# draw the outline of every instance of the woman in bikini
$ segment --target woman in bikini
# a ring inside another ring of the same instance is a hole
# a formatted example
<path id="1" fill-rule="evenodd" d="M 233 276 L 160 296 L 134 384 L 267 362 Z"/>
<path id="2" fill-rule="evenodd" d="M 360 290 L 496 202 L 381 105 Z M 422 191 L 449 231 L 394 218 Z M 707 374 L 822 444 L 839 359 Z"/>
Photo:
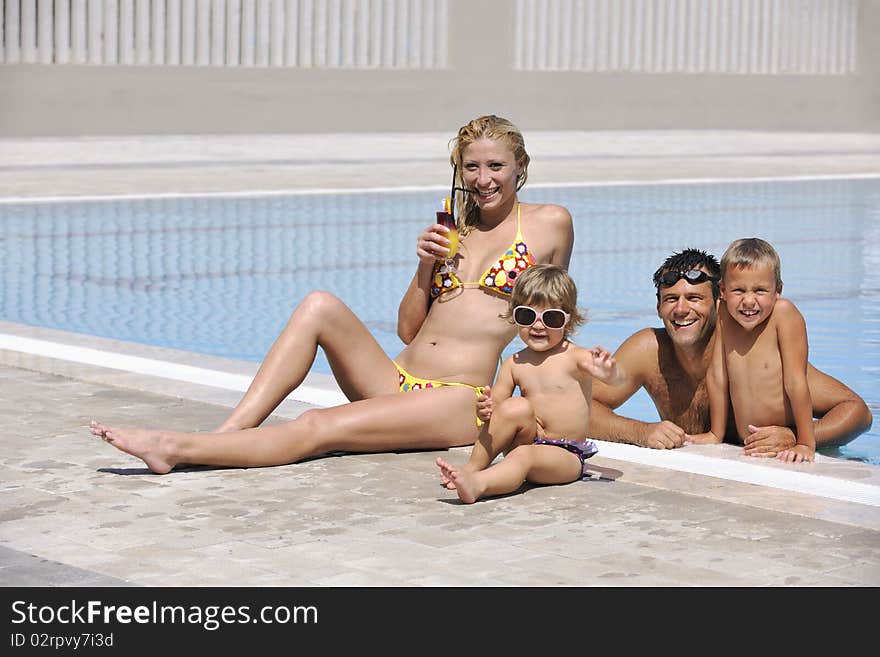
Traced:
<path id="1" fill-rule="evenodd" d="M 520 131 L 508 121 L 492 115 L 477 118 L 461 128 L 453 141 L 450 160 L 457 173 L 462 210 L 457 220 L 462 243 L 454 259 L 447 261 L 449 241 L 444 226 L 432 224 L 419 235 L 417 245 L 418 267 L 398 309 L 398 333 L 407 347 L 392 361 L 359 319 L 336 297 L 324 291 L 311 292 L 299 305 L 267 355 L 245 395 L 215 433 L 193 433 L 114 427 L 94 421 L 91 432 L 114 446 L 143 460 L 154 473 L 166 473 L 179 464 L 251 467 L 288 464 L 333 451 L 374 452 L 413 449 L 439 449 L 474 444 L 482 428 L 475 411 L 484 387 L 492 382 L 503 348 L 514 338 L 515 327 L 501 319 L 517 275 L 536 262 L 568 266 L 574 241 L 571 214 L 561 206 L 520 203 L 516 194 L 526 182 L 529 160 Z M 306 411 L 290 422 L 262 427 L 262 423 L 304 379 L 320 347 L 324 350 L 338 384 L 351 403 Z"/>

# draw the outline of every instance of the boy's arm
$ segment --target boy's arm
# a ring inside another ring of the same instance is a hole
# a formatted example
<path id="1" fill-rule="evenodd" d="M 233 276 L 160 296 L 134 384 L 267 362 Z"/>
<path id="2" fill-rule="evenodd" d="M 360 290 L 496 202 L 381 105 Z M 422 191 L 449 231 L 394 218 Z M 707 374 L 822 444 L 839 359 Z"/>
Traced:
<path id="1" fill-rule="evenodd" d="M 686 444 L 715 444 L 723 442 L 726 431 L 727 423 L 729 388 L 729 383 L 724 350 L 724 331 L 721 314 L 727 312 L 722 306 L 719 310 L 719 316 L 712 356 L 706 377 L 706 382 L 710 408 L 710 431 L 702 434 L 690 435 L 686 438 Z"/>
<path id="2" fill-rule="evenodd" d="M 785 461 L 813 460 L 815 451 L 815 438 L 813 424 L 812 405 L 807 377 L 808 344 L 806 326 L 803 317 L 794 305 L 784 299 L 779 299 L 773 312 L 777 314 L 777 336 L 782 363 L 783 377 L 783 385 L 790 404 L 797 434 L 797 444 L 792 448 L 779 453 L 778 458 Z"/>
<path id="3" fill-rule="evenodd" d="M 658 352 L 657 338 L 653 329 L 645 328 L 626 339 L 613 355 L 623 373 L 623 381 L 615 386 L 609 386 L 597 381 L 593 381 L 589 434 L 596 439 L 630 444 L 657 449 L 669 449 L 682 446 L 685 436 L 684 430 L 673 422 L 665 420 L 651 423 L 627 418 L 612 411 L 625 402 L 643 386 L 646 377 L 651 375 L 657 368 Z"/>

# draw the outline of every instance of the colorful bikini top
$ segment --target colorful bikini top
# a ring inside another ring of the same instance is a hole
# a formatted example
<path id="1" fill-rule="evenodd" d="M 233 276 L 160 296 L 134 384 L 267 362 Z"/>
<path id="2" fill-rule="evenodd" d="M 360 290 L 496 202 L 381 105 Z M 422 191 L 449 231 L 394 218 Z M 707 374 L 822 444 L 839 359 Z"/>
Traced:
<path id="1" fill-rule="evenodd" d="M 434 266 L 430 291 L 432 300 L 456 288 L 468 285 L 476 285 L 484 289 L 491 290 L 509 296 L 512 292 L 517 276 L 536 263 L 534 256 L 530 253 L 521 235 L 520 214 L 520 204 L 517 204 L 517 231 L 514 243 L 501 257 L 480 276 L 479 280 L 470 282 L 462 282 L 457 276 L 453 268 L 443 261 L 436 262 Z"/>

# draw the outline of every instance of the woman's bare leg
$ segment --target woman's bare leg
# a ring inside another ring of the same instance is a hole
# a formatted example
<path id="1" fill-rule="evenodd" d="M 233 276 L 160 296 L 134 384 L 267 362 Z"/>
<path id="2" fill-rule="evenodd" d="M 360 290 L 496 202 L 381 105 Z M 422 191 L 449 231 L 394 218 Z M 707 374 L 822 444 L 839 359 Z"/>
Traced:
<path id="1" fill-rule="evenodd" d="M 166 473 L 179 463 L 240 467 L 255 467 L 287 464 L 332 451 L 380 452 L 402 449 L 439 449 L 470 444 L 477 438 L 477 428 L 475 422 L 476 399 L 472 389 L 457 387 L 445 387 L 414 392 L 390 394 L 328 408 L 307 411 L 293 421 L 282 424 L 220 433 L 204 434 L 111 427 L 97 422 L 92 423 L 91 432 L 121 450 L 140 458 L 153 472 Z"/>
<path id="2" fill-rule="evenodd" d="M 364 325 L 344 303 L 332 294 L 318 291 L 310 293 L 294 311 L 288 323 L 269 351 L 247 391 L 232 413 L 218 428 L 218 433 L 259 426 L 291 392 L 301 384 L 311 368 L 319 346 L 323 348 L 342 391 L 352 401 L 397 391 L 397 371 L 392 362 Z"/>
<path id="3" fill-rule="evenodd" d="M 563 484 L 575 481 L 581 477 L 581 461 L 575 454 L 555 446 L 530 444 L 517 446 L 498 463 L 484 470 L 472 471 L 464 468 L 458 469 L 438 458 L 437 463 L 442 468 L 446 468 L 448 477 L 452 480 L 460 499 L 468 505 L 481 497 L 511 493 L 519 489 L 526 480 L 534 483 L 547 484 Z"/>

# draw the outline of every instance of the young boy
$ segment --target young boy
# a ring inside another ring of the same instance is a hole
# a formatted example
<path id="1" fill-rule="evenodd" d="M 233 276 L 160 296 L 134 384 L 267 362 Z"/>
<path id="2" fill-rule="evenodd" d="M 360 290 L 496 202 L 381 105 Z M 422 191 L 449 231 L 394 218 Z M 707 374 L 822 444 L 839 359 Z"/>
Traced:
<path id="1" fill-rule="evenodd" d="M 568 340 L 575 327 L 586 322 L 576 307 L 577 291 L 574 282 L 563 268 L 553 265 L 535 265 L 519 276 L 510 299 L 508 312 L 503 317 L 516 324 L 526 348 L 509 357 L 503 362 L 491 392 L 491 407 L 485 411 L 491 417 L 488 429 L 475 445 L 467 465 L 459 469 L 438 457 L 436 462 L 441 471 L 441 481 L 449 488 L 454 488 L 463 502 L 469 504 L 484 496 L 510 493 L 520 488 L 524 481 L 542 484 L 563 484 L 582 479 L 585 460 L 597 452 L 595 444 L 587 439 L 593 376 L 613 386 L 623 377 L 609 352 L 598 346 L 590 350 L 575 345 Z M 489 466 L 500 452 L 507 454 L 499 463 Z M 522 396 L 511 396 L 517 386 Z"/>
<path id="2" fill-rule="evenodd" d="M 722 255 L 718 331 L 707 381 L 710 405 L 711 431 L 691 438 L 692 443 L 722 442 L 725 433 L 729 399 L 738 436 L 743 441 L 749 434 L 749 425 L 774 425 L 791 427 L 796 433 L 797 445 L 777 453 L 777 458 L 786 462 L 814 461 L 815 448 L 811 399 L 807 381 L 808 342 L 805 321 L 797 308 L 789 300 L 780 298 L 782 287 L 779 256 L 770 244 L 757 238 L 735 240 Z"/>

